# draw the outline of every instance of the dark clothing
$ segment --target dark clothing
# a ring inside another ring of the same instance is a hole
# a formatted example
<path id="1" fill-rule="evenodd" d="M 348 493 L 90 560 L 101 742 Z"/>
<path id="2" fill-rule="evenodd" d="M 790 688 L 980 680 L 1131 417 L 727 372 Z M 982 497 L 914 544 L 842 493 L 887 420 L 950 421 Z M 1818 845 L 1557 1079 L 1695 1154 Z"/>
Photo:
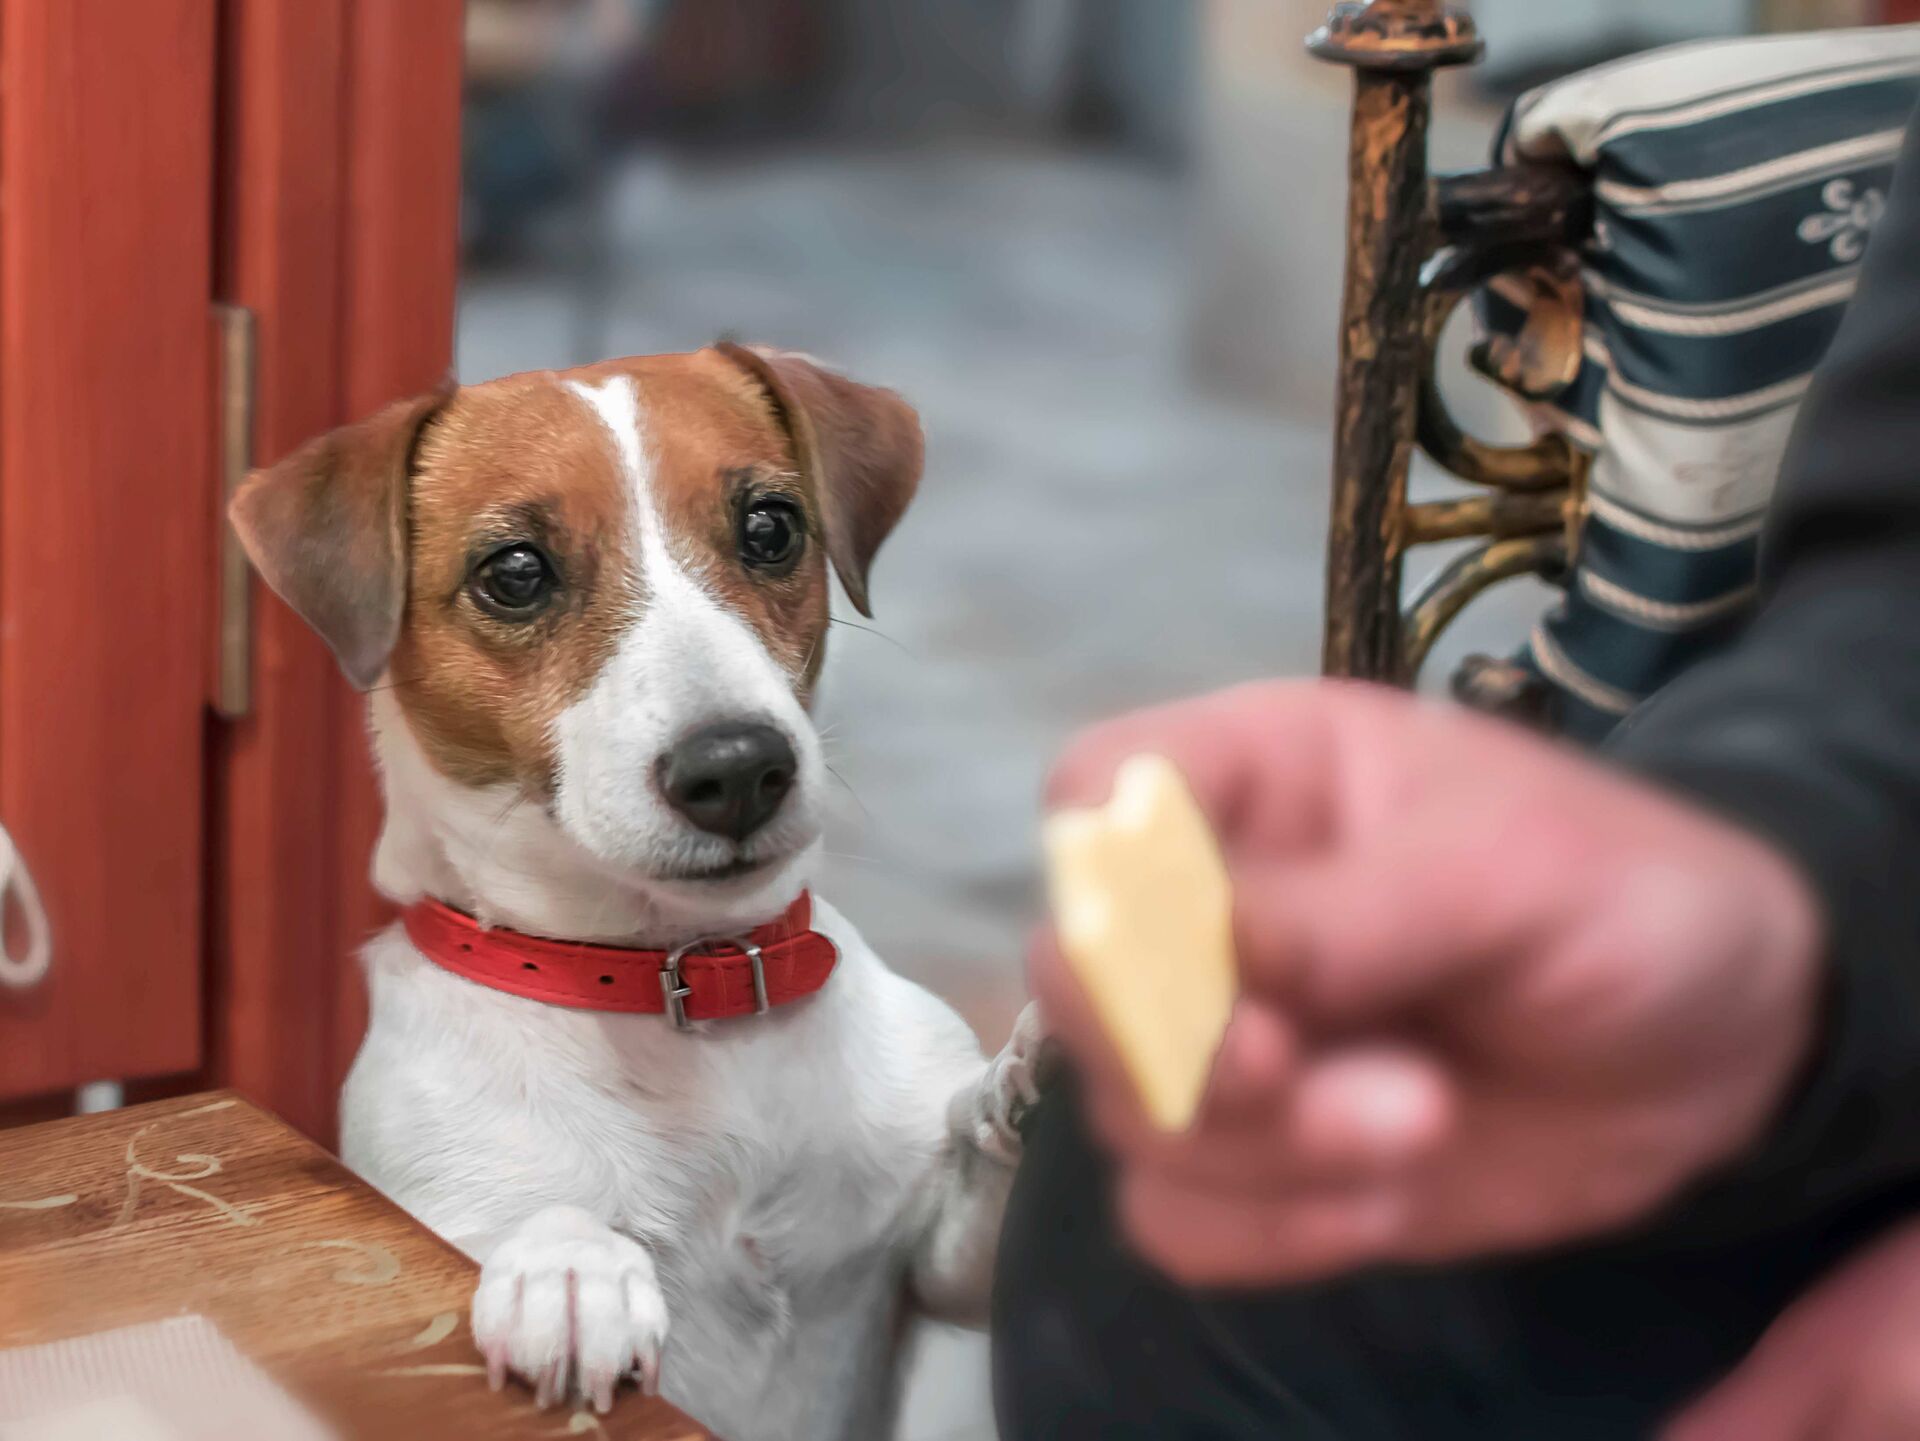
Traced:
<path id="1" fill-rule="evenodd" d="M 993 1322 L 996 1395 L 1004 1441 L 1389 1441 L 1617 1441 L 1648 1436 L 1655 1422 L 1740 1358 L 1770 1318 L 1832 1263 L 1901 1213 L 1920 1206 L 1920 1186 L 1892 1187 L 1820 1218 L 1725 1243 L 1657 1230 L 1613 1244 L 1513 1263 L 1370 1276 L 1258 1297 L 1199 1298 L 1174 1290 L 1122 1250 L 1108 1218 L 1104 1166 L 1079 1129 L 1072 1106 L 1054 1097 L 1039 1115 L 1003 1239 Z M 1795 1177 L 1751 1190 L 1754 1207 L 1795 1206 L 1806 1193 Z"/>
<path id="2" fill-rule="evenodd" d="M 1069 1093 L 1042 1108 L 1008 1215 L 994 1312 L 996 1389 L 1005 1441 L 1287 1438 L 1578 1441 L 1641 1437 L 1738 1360 L 1782 1307 L 1849 1251 L 1920 1204 L 1920 158 L 1911 139 L 1855 301 L 1805 403 L 1782 474 L 1763 550 L 1764 609 L 1738 648 L 1664 690 L 1617 734 L 1611 757 L 1768 838 L 1810 876 L 1827 912 L 1831 986 L 1820 1046 L 1785 1113 L 1753 1153 L 1629 1235 L 1516 1261 L 1362 1276 L 1255 1297 L 1207 1300 L 1179 1293 L 1129 1259 L 1113 1236 L 1103 1164 L 1081 1131 Z"/>

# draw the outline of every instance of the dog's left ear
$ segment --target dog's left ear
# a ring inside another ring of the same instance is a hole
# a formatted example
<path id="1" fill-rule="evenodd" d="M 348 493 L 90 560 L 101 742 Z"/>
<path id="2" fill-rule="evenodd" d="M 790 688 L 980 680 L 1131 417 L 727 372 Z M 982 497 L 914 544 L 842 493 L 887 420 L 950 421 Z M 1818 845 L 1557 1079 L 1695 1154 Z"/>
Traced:
<path id="1" fill-rule="evenodd" d="M 924 441 L 917 413 L 893 391 L 854 383 L 806 357 L 723 342 L 716 349 L 758 377 L 773 398 L 789 431 L 802 472 L 812 479 L 821 503 L 827 550 L 849 599 L 862 615 L 871 617 L 866 580 L 873 558 L 906 509 L 916 491 L 923 468 Z"/>
<path id="2" fill-rule="evenodd" d="M 245 550 L 268 585 L 326 640 L 350 680 L 363 691 L 379 679 L 399 633 L 406 602 L 408 478 L 413 452 L 423 426 L 453 395 L 450 381 L 437 391 L 394 403 L 369 418 L 310 441 L 273 466 L 253 472 L 235 494 L 228 513 Z"/>

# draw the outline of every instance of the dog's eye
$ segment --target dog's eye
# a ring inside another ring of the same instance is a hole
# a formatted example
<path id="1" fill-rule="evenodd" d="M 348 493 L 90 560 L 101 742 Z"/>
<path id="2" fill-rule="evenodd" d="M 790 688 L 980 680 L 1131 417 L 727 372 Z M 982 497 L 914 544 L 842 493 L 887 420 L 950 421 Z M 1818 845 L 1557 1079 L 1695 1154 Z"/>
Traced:
<path id="1" fill-rule="evenodd" d="M 516 620 L 528 619 L 545 608 L 557 584 L 552 565 L 540 550 L 530 544 L 513 544 L 493 553 L 476 568 L 470 589 L 484 609 L 502 618 Z"/>
<path id="2" fill-rule="evenodd" d="M 742 511 L 739 527 L 738 545 L 741 558 L 751 566 L 774 567 L 790 563 L 800 551 L 804 538 L 804 528 L 798 508 L 791 502 L 774 496 L 752 502 Z"/>

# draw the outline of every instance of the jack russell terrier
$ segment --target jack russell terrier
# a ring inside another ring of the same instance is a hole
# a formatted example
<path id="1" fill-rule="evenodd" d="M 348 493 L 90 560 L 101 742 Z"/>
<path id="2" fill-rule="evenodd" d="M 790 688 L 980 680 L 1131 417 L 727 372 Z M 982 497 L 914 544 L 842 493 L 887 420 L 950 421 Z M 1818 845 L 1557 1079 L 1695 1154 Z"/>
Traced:
<path id="1" fill-rule="evenodd" d="M 915 1312 L 978 1324 L 1040 1040 L 1031 1009 L 992 1063 L 950 1007 L 887 969 L 840 914 L 805 889 L 819 853 L 826 767 L 808 712 L 829 624 L 827 561 L 864 615 L 869 564 L 916 491 L 923 454 L 918 418 L 894 393 L 855 384 L 807 358 L 723 344 L 694 354 L 644 357 L 441 390 L 325 436 L 250 478 L 231 507 L 236 529 L 265 580 L 324 637 L 369 703 L 387 810 L 373 877 L 403 916 L 366 949 L 372 1021 L 342 1096 L 345 1160 L 482 1266 L 471 1324 L 494 1385 L 517 1373 L 546 1405 L 574 1394 L 604 1410 L 629 1374 L 731 1441 L 876 1441 L 891 1431 L 903 1324 Z"/>

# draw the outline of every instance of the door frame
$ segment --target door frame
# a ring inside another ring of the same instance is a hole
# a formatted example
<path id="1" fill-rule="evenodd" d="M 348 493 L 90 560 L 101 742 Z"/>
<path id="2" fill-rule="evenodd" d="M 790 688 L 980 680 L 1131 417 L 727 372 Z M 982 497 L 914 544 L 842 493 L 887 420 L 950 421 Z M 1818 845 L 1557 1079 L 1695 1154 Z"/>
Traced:
<path id="1" fill-rule="evenodd" d="M 251 311 L 256 333 L 254 460 L 268 465 L 308 438 L 438 384 L 451 371 L 458 255 L 463 7 L 460 0 L 248 0 L 224 6 L 221 249 L 216 295 Z M 209 1059 L 204 1081 L 233 1087 L 327 1145 L 335 1140 L 338 1089 L 364 1028 L 365 998 L 355 953 L 389 916 L 367 880 L 380 811 L 366 740 L 364 700 L 349 689 L 323 644 L 255 581 L 251 710 L 242 721 L 213 721 L 212 862 L 209 868 Z"/>

